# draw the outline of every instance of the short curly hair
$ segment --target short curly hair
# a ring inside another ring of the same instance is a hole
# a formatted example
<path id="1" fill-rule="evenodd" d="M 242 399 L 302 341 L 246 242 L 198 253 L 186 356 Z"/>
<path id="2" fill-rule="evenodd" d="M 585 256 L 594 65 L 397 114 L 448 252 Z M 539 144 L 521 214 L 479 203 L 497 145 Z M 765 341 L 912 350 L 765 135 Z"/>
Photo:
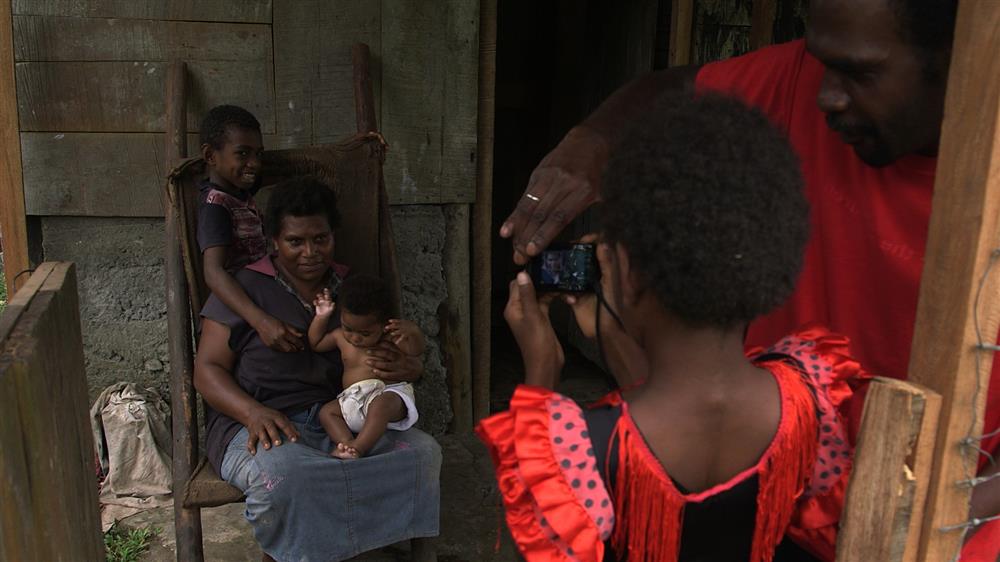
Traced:
<path id="1" fill-rule="evenodd" d="M 605 241 L 621 243 L 635 268 L 666 309 L 690 326 L 730 328 L 743 324 L 779 306 L 792 292 L 803 261 L 803 250 L 808 237 L 808 210 L 799 163 L 788 142 L 763 114 L 738 101 L 713 94 L 693 96 L 689 94 L 664 97 L 632 127 L 612 153 L 603 176 L 602 217 Z"/>
<path id="2" fill-rule="evenodd" d="M 331 231 L 340 226 L 340 215 L 334 190 L 321 180 L 312 176 L 301 176 L 277 184 L 272 188 L 265 215 L 265 231 L 271 236 L 278 236 L 283 218 L 287 216 L 301 217 L 321 215 L 326 215 Z"/>
<path id="3" fill-rule="evenodd" d="M 231 126 L 252 130 L 261 133 L 261 125 L 254 115 L 245 109 L 234 105 L 219 105 L 211 109 L 203 118 L 200 129 L 200 141 L 202 145 L 207 144 L 216 149 L 221 149 L 226 142 L 227 128 Z"/>
<path id="4" fill-rule="evenodd" d="M 340 286 L 338 293 L 338 307 L 355 315 L 363 316 L 373 314 L 380 323 L 389 320 L 392 314 L 392 301 L 388 284 L 380 278 L 365 274 L 355 274 L 347 277 Z"/>

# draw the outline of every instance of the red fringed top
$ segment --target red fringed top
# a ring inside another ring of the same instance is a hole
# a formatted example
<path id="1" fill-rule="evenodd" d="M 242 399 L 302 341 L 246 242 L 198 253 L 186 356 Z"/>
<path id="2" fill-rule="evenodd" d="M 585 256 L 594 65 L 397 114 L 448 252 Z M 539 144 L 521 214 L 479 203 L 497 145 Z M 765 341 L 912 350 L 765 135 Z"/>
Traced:
<path id="1" fill-rule="evenodd" d="M 582 410 L 573 401 L 546 389 L 520 385 L 512 398 L 510 410 L 483 420 L 476 430 L 491 451 L 511 533 L 528 562 L 556 560 L 602 561 L 607 540 L 620 560 L 678 561 L 685 506 L 729 491 L 755 475 L 758 481 L 757 505 L 751 550 L 746 557 L 753 562 L 770 562 L 775 547 L 787 533 L 820 558 L 832 560 L 836 528 L 850 464 L 850 447 L 843 409 L 853 383 L 867 377 L 847 354 L 846 339 L 815 327 L 785 339 L 764 353 L 754 353 L 755 363 L 773 373 L 781 394 L 781 421 L 772 442 L 757 464 L 718 486 L 697 494 L 681 493 L 647 446 L 617 391 L 600 402 L 622 407 L 611 438 L 617 453 L 612 491 L 601 477 Z"/>

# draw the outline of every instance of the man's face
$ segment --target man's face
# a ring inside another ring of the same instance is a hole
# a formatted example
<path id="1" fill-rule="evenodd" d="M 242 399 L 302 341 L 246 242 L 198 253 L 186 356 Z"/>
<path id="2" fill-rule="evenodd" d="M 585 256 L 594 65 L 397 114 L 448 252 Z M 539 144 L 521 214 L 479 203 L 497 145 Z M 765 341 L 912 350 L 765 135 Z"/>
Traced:
<path id="1" fill-rule="evenodd" d="M 828 126 L 840 135 L 844 142 L 851 145 L 858 156 L 869 165 L 879 167 L 887 165 L 904 155 L 912 153 L 936 155 L 943 110 L 947 63 L 942 54 L 937 78 L 928 75 L 926 55 L 912 46 L 900 32 L 899 22 L 888 0 L 812 0 L 806 39 L 807 50 L 826 67 L 817 101 L 820 109 L 826 114 Z"/>
<path id="2" fill-rule="evenodd" d="M 208 145 L 203 145 L 203 154 L 210 167 L 210 179 L 215 183 L 225 188 L 237 190 L 251 190 L 257 182 L 261 165 L 260 157 L 263 151 L 262 138 L 259 131 L 229 125 L 226 130 L 226 139 L 222 147 L 217 149 Z"/>
<path id="3" fill-rule="evenodd" d="M 334 252 L 334 237 L 325 214 L 300 217 L 287 215 L 281 219 L 280 231 L 273 240 L 277 253 L 277 258 L 285 271 L 300 281 L 314 281 L 320 279 L 327 271 Z"/>

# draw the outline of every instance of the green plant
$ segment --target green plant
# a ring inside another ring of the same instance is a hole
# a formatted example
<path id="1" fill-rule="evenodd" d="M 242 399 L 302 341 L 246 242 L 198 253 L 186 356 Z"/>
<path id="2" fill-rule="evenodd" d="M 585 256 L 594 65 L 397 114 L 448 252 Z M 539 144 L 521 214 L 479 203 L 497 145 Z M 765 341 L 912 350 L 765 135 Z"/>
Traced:
<path id="1" fill-rule="evenodd" d="M 148 527 L 133 529 L 120 527 L 116 521 L 104 536 L 107 560 L 109 562 L 135 562 L 139 560 L 139 556 L 148 549 L 153 538 L 159 533 L 161 529 Z"/>
<path id="2" fill-rule="evenodd" d="M 2 312 L 6 305 L 7 299 L 7 294 L 5 282 L 5 277 L 2 271 L 0 271 L 0 312 Z"/>

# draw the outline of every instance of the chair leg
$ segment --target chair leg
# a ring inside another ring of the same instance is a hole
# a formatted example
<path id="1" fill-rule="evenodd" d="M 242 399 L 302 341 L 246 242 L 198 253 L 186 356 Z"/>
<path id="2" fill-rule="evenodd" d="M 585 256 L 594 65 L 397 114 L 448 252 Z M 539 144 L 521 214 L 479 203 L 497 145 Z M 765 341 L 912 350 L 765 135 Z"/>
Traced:
<path id="1" fill-rule="evenodd" d="M 436 538 L 429 537 L 427 538 L 415 538 L 411 539 L 411 562 L 437 562 L 436 542 Z"/>
<path id="2" fill-rule="evenodd" d="M 200 514 L 200 508 L 184 508 L 179 505 L 182 501 L 175 501 L 175 516 L 176 558 L 177 562 L 204 562 L 204 557 L 202 539 L 202 530 Z"/>

